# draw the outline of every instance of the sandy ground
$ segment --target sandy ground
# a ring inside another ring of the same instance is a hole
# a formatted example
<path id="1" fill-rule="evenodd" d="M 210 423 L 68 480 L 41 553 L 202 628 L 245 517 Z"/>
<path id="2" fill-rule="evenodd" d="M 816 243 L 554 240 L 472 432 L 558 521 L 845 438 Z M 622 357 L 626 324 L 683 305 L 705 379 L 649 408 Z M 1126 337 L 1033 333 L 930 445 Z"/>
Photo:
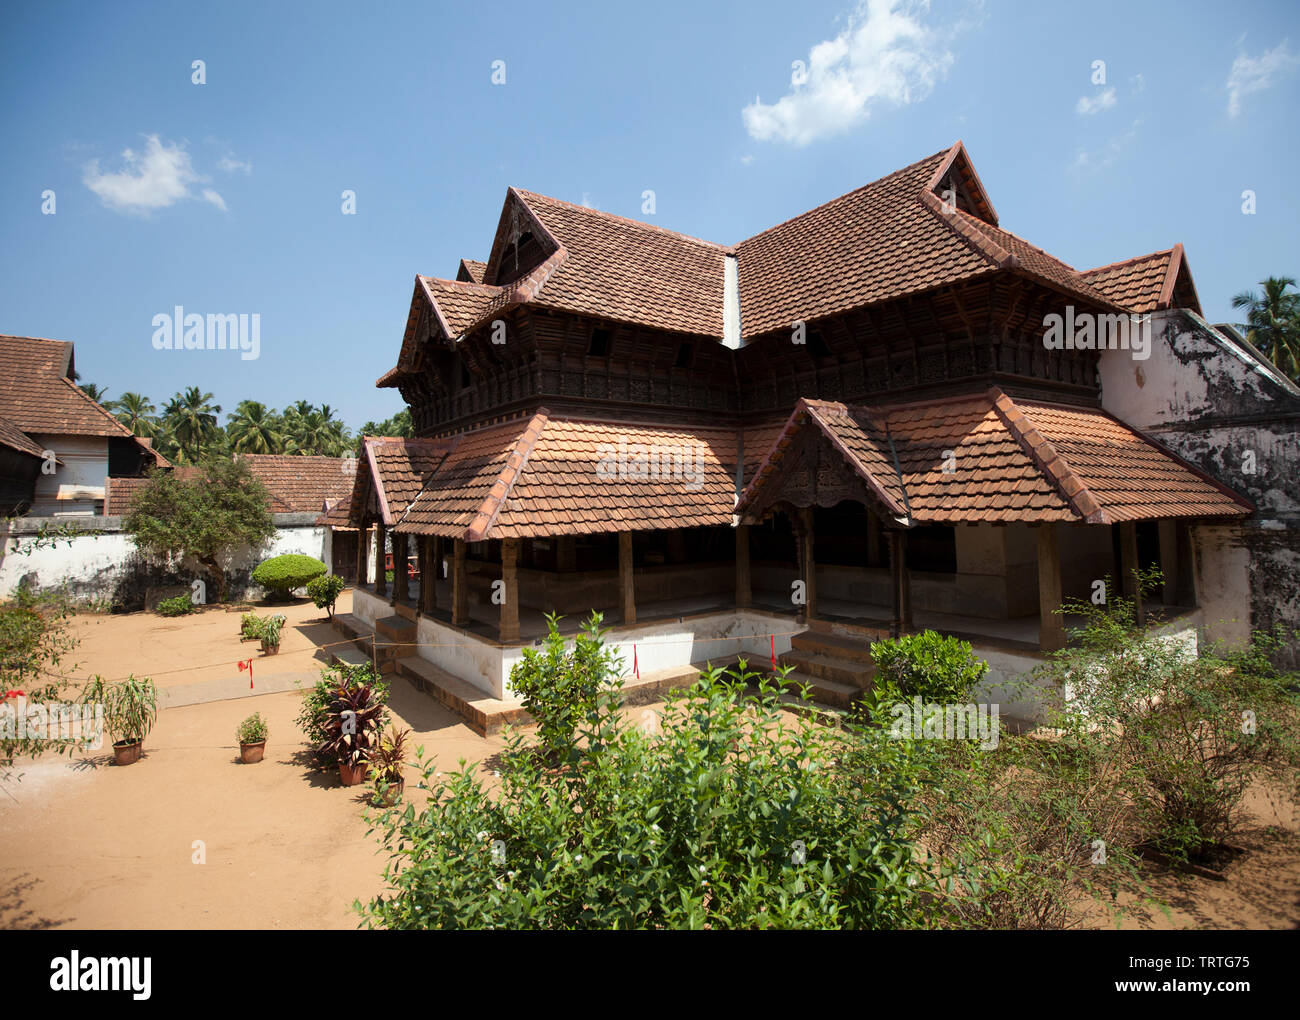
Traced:
<path id="1" fill-rule="evenodd" d="M 374 836 L 367 836 L 365 787 L 341 788 L 336 774 L 315 771 L 294 720 L 301 700 L 291 681 L 313 681 L 322 663 L 316 646 L 339 638 L 310 603 L 288 606 L 281 655 L 268 659 L 237 639 L 239 614 L 215 610 L 172 621 L 149 614 L 77 617 L 73 626 L 82 643 L 72 657 L 78 675 L 152 675 L 175 706 L 161 711 L 141 762 L 124 769 L 111 766 L 111 753 L 97 752 L 85 758 L 49 757 L 21 765 L 22 779 L 0 784 L 0 928 L 350 928 L 360 921 L 351 904 L 381 891 L 384 862 Z M 1152 890 L 1169 905 L 1167 912 L 1131 904 L 1123 928 L 1300 928 L 1300 815 L 1293 804 L 1278 805 L 1254 793 L 1248 801 L 1248 828 L 1239 841 L 1247 852 L 1225 868 L 1226 881 L 1154 872 Z M 503 746 L 499 738 L 480 739 L 455 716 L 399 678 L 392 685 L 389 708 L 445 770 L 487 758 Z M 266 759 L 255 766 L 240 765 L 234 731 L 240 719 L 260 711 L 271 727 Z M 232 663 L 251 656 L 255 659 L 254 690 Z M 1111 928 L 1115 923 L 1098 908 L 1091 925 Z M 415 770 L 407 770 L 408 790 L 414 792 Z"/>

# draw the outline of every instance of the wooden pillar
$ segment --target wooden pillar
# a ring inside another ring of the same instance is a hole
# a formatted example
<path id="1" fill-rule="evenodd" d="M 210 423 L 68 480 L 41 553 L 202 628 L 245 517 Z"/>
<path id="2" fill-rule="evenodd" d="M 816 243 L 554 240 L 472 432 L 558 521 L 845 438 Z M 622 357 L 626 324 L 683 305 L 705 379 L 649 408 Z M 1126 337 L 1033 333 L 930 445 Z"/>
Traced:
<path id="1" fill-rule="evenodd" d="M 1037 555 L 1040 625 L 1039 648 L 1048 653 L 1065 647 L 1065 626 L 1063 616 L 1058 612 L 1062 602 L 1062 591 L 1058 534 L 1055 524 L 1043 524 L 1037 528 Z"/>
<path id="2" fill-rule="evenodd" d="M 799 554 L 799 567 L 805 586 L 805 600 L 804 611 L 801 618 L 806 621 L 814 618 L 816 614 L 816 577 L 814 519 L 812 508 L 803 508 L 798 511 L 796 532 Z"/>
<path id="3" fill-rule="evenodd" d="M 631 532 L 619 532 L 618 540 L 619 586 L 623 625 L 634 625 L 636 620 L 635 595 L 633 561 L 633 538 Z"/>
<path id="4" fill-rule="evenodd" d="M 1177 605 L 1179 600 L 1179 573 L 1178 550 L 1179 543 L 1178 522 L 1174 520 L 1160 520 L 1158 524 L 1159 532 L 1159 551 L 1160 565 L 1163 575 L 1162 602 L 1168 606 Z"/>
<path id="5" fill-rule="evenodd" d="M 501 540 L 502 572 L 502 584 L 500 611 L 499 637 L 502 642 L 514 642 L 519 640 L 519 606 L 518 599 L 517 566 L 519 544 L 518 540 L 514 538 Z"/>
<path id="6" fill-rule="evenodd" d="M 386 555 L 387 533 L 385 525 L 381 522 L 376 522 L 375 531 L 376 561 L 374 591 L 376 595 L 383 596 L 387 595 L 387 587 L 385 561 Z"/>
<path id="7" fill-rule="evenodd" d="M 393 604 L 406 603 L 409 599 L 409 580 L 408 576 L 409 562 L 409 548 L 407 535 L 394 533 L 392 537 L 394 566 Z"/>
<path id="8" fill-rule="evenodd" d="M 890 625 L 890 635 L 896 637 L 913 630 L 912 610 L 910 592 L 910 575 L 906 562 L 906 532 L 898 529 L 889 530 L 889 551 L 893 613 Z"/>
<path id="9" fill-rule="evenodd" d="M 429 592 L 432 579 L 432 561 L 431 538 L 426 535 L 417 535 L 417 567 L 419 575 L 419 597 L 417 609 L 420 614 L 428 614 L 432 608 L 429 600 Z"/>
<path id="10" fill-rule="evenodd" d="M 1129 522 L 1119 524 L 1120 532 L 1122 588 L 1126 597 L 1134 603 L 1137 624 L 1141 625 L 1145 623 L 1145 611 L 1135 573 L 1139 568 L 1136 524 Z"/>
<path id="11" fill-rule="evenodd" d="M 468 622 L 468 589 L 466 571 L 466 543 L 461 539 L 454 539 L 452 571 L 452 622 L 454 626 L 465 626 Z"/>
<path id="12" fill-rule="evenodd" d="M 431 613 L 436 611 L 439 607 L 438 594 L 438 582 L 444 578 L 444 560 L 446 552 L 446 544 L 443 538 L 439 536 L 434 536 L 429 539 L 430 543 L 430 575 L 428 608 Z"/>
<path id="13" fill-rule="evenodd" d="M 749 608 L 752 604 L 752 587 L 750 557 L 749 525 L 739 525 L 735 528 L 736 608 Z"/>
<path id="14" fill-rule="evenodd" d="M 572 535 L 563 535 L 556 538 L 556 566 L 558 572 L 573 572 L 576 568 L 576 538 Z"/>
<path id="15" fill-rule="evenodd" d="M 670 529 L 667 536 L 668 561 L 673 564 L 680 564 L 686 562 L 686 537 L 684 529 Z"/>
<path id="16" fill-rule="evenodd" d="M 867 514 L 867 566 L 877 568 L 880 564 L 880 518 L 868 507 Z"/>
<path id="17" fill-rule="evenodd" d="M 364 588 L 368 582 L 368 556 L 370 535 L 368 525 L 363 522 L 359 527 L 357 534 L 357 548 L 355 588 Z"/>

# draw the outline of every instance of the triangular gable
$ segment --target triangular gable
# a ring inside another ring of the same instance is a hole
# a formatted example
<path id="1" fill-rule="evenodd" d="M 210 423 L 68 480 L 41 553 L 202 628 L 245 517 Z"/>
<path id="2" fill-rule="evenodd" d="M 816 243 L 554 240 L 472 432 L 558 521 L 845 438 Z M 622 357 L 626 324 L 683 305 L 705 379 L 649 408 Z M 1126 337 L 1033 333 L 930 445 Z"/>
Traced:
<path id="1" fill-rule="evenodd" d="M 927 191 L 943 201 L 947 190 L 953 192 L 952 198 L 957 208 L 994 226 L 999 223 L 997 214 L 973 166 L 963 142 L 959 140 L 950 150 L 927 184 Z"/>

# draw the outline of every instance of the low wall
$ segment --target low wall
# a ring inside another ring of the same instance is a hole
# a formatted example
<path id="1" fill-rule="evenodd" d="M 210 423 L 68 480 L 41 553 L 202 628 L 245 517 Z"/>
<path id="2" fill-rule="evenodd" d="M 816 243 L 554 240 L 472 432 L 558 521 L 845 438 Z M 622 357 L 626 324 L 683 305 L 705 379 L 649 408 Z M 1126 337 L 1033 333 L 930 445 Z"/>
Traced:
<path id="1" fill-rule="evenodd" d="M 21 585 L 37 591 L 61 590 L 78 603 L 100 603 L 134 610 L 155 604 L 158 598 L 189 591 L 195 578 L 211 585 L 210 576 L 196 561 L 169 565 L 144 559 L 122 527 L 121 517 L 55 518 L 24 517 L 10 522 L 0 533 L 0 599 L 11 598 Z M 260 561 L 279 554 L 300 553 L 331 563 L 331 531 L 315 524 L 317 513 L 273 514 L 276 535 L 262 550 L 248 550 L 236 556 L 227 574 L 228 598 L 262 594 L 260 588 L 251 582 L 251 571 Z M 67 536 L 41 538 L 45 529 L 68 529 Z"/>

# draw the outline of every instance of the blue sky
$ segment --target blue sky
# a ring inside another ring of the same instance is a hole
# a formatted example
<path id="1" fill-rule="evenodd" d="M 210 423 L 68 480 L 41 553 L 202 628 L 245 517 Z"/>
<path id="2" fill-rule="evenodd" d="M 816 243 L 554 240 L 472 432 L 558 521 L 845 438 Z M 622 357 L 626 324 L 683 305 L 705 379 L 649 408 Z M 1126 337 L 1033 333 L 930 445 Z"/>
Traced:
<path id="1" fill-rule="evenodd" d="M 878 2 L 693 2 L 652 4 L 9 4 L 0 45 L 0 196 L 0 332 L 74 340 L 82 380 L 163 400 L 189 384 L 209 389 L 227 411 L 245 397 L 280 407 L 299 398 L 336 407 L 352 428 L 401 409 L 399 394 L 372 385 L 395 362 L 416 272 L 451 277 L 460 257 L 486 258 L 506 188 L 512 184 L 729 244 L 963 139 L 1005 226 L 1081 269 L 1183 243 L 1208 318 L 1231 319 L 1230 296 L 1268 275 L 1297 275 L 1296 109 L 1300 94 L 1300 6 L 1290 2 L 1185 3 Z M 191 312 L 260 314 L 261 357 L 246 361 L 225 352 L 155 351 L 152 318 L 178 305 Z M 655 191 L 655 216 L 642 216 L 642 191 Z M 343 190 L 355 191 L 356 215 L 341 214 Z M 205 61 L 206 84 L 193 84 L 192 61 Z M 1255 192 L 1256 214 L 1242 214 L 1244 190 Z M 792 86 L 793 62 L 804 61 L 807 80 Z M 493 61 L 505 61 L 505 84 L 493 84 Z M 55 214 L 41 213 L 45 190 L 55 192 Z M 1096 60 L 1105 61 L 1105 83 L 1094 84 Z"/>

